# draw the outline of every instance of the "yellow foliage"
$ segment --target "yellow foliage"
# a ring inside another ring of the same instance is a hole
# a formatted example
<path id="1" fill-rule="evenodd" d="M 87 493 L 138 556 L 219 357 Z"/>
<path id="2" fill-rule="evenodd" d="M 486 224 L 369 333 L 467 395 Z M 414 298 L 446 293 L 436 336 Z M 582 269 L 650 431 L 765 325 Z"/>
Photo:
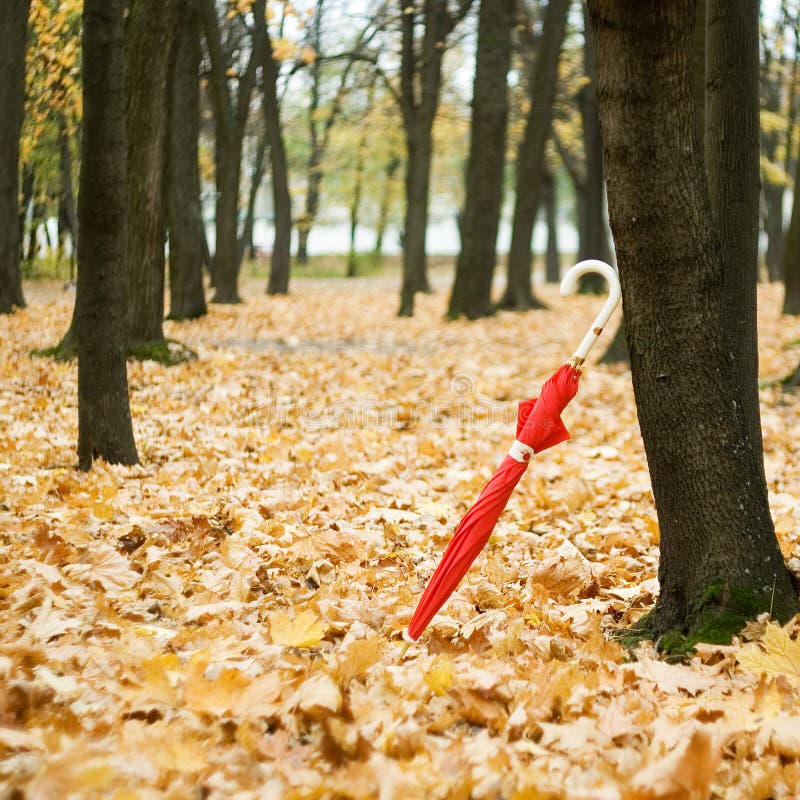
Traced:
<path id="1" fill-rule="evenodd" d="M 444 696 L 453 685 L 455 672 L 452 660 L 446 656 L 441 656 L 435 661 L 433 665 L 425 674 L 425 682 L 434 694 L 438 696 Z"/>
<path id="2" fill-rule="evenodd" d="M 747 644 L 736 656 L 738 664 L 746 671 L 771 678 L 783 676 L 796 687 L 800 689 L 800 641 L 791 638 L 788 629 L 770 621 L 766 627 L 760 641 Z"/>
<path id="3" fill-rule="evenodd" d="M 270 630 L 273 643 L 289 647 L 306 648 L 319 645 L 326 631 L 326 627 L 323 621 L 313 611 L 307 610 L 293 618 L 285 612 L 275 612 L 270 619 Z"/>

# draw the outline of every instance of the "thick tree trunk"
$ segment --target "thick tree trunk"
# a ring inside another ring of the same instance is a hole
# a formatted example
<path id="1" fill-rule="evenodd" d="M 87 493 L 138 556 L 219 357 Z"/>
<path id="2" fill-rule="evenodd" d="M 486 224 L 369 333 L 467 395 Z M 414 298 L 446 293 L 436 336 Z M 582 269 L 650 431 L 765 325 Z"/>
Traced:
<path id="1" fill-rule="evenodd" d="M 759 447 L 751 437 L 751 426 L 737 379 L 737 355 L 728 336 L 730 311 L 725 298 L 726 269 L 712 224 L 701 155 L 695 148 L 690 60 L 694 9 L 693 0 L 647 0 L 633 5 L 624 0 L 589 0 L 596 45 L 598 89 L 611 220 L 617 249 L 636 402 L 660 525 L 659 600 L 640 628 L 656 638 L 670 632 L 720 641 L 730 637 L 746 618 L 768 609 L 781 622 L 792 618 L 799 606 L 772 527 Z M 665 647 L 677 644 L 671 637 L 661 641 Z M 751 342 L 752 328 L 744 338 Z"/>
<path id="2" fill-rule="evenodd" d="M 25 89 L 25 58 L 27 25 L 30 0 L 5 0 L 0 7 L 0 115 L 0 313 L 8 313 L 16 306 L 25 306 L 22 290 L 20 263 L 20 242 L 18 185 L 19 169 L 19 142 L 24 113 Z"/>
<path id="3" fill-rule="evenodd" d="M 569 0 L 551 0 L 547 6 L 532 79 L 530 83 L 531 106 L 526 121 L 525 131 L 517 153 L 516 170 L 516 194 L 511 242 L 508 256 L 507 287 L 500 303 L 501 308 L 522 309 L 541 307 L 541 303 L 534 297 L 531 287 L 531 241 L 537 212 L 541 197 L 545 147 L 551 126 L 553 104 L 556 90 L 559 58 L 566 29 L 566 19 L 570 4 Z"/>
<path id="4" fill-rule="evenodd" d="M 547 245 L 545 259 L 545 279 L 547 283 L 560 283 L 560 257 L 558 243 L 556 183 L 552 172 L 548 170 L 543 177 L 543 196 L 545 207 L 545 217 L 547 228 Z"/>
<path id="5" fill-rule="evenodd" d="M 201 56 L 199 19 L 193 5 L 184 0 L 180 18 L 169 100 L 167 184 L 169 243 L 170 319 L 194 319 L 207 313 L 202 275 L 204 237 L 200 195 L 201 189 L 198 155 L 200 119 L 199 71 Z"/>
<path id="6" fill-rule="evenodd" d="M 125 232 L 126 250 L 128 347 L 133 351 L 144 343 L 163 341 L 165 254 L 166 227 L 165 178 L 167 139 L 168 94 L 167 87 L 180 7 L 179 0 L 133 0 L 130 5 L 126 25 L 126 112 L 128 151 L 127 174 L 127 215 Z"/>
<path id="7" fill-rule="evenodd" d="M 758 382 L 757 305 L 760 171 L 759 68 L 759 4 L 750 0 L 707 0 L 706 67 L 707 80 L 706 107 L 705 163 L 712 214 L 721 248 L 723 271 L 722 301 L 725 310 L 724 329 L 731 353 L 735 353 L 733 372 L 738 384 L 750 440 L 757 451 L 763 473 L 762 442 Z"/>
<path id="8" fill-rule="evenodd" d="M 706 83 L 705 60 L 706 24 L 706 0 L 697 0 L 695 10 L 695 19 L 692 43 L 692 81 L 693 101 L 695 117 L 695 127 L 696 147 L 701 153 L 704 147 L 705 133 L 705 99 Z"/>
<path id="9" fill-rule="evenodd" d="M 785 245 L 783 266 L 785 289 L 783 308 L 783 314 L 800 315 L 800 159 L 798 159 L 795 166 L 795 186 L 791 219 Z"/>
<path id="10" fill-rule="evenodd" d="M 496 241 L 502 202 L 508 104 L 506 83 L 511 51 L 511 31 L 514 20 L 515 0 L 482 0 L 479 19 L 476 64 L 473 92 L 470 153 L 467 168 L 465 209 L 463 217 L 461 250 L 457 260 L 455 278 L 448 309 L 450 319 L 464 315 L 472 320 L 492 313 L 491 289 L 496 259 Z"/>
<path id="11" fill-rule="evenodd" d="M 138 461 L 133 435 L 128 395 L 126 364 L 125 282 L 125 243 L 121 232 L 125 227 L 126 165 L 124 29 L 126 0 L 85 0 L 83 10 L 83 129 L 82 133 L 79 204 L 78 279 L 75 314 L 78 346 L 78 401 L 79 423 L 78 453 L 79 467 L 87 471 L 96 457 L 113 463 L 134 464 Z"/>

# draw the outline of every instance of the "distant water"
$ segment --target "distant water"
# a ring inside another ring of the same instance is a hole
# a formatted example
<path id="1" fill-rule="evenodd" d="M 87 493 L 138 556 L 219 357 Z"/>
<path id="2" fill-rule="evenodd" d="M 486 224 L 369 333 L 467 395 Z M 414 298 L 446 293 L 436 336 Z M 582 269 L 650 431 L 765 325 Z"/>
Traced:
<path id="1" fill-rule="evenodd" d="M 316 223 L 309 234 L 308 249 L 310 255 L 343 255 L 349 251 L 349 224 L 345 222 Z M 430 255 L 457 255 L 460 248 L 460 240 L 455 218 L 442 218 L 430 221 L 427 232 L 427 250 Z M 268 220 L 258 219 L 254 226 L 254 242 L 257 248 L 270 252 L 274 238 L 274 228 Z M 573 226 L 563 223 L 558 226 L 559 248 L 560 252 L 577 252 L 578 246 L 577 234 Z M 356 247 L 359 252 L 368 252 L 374 248 L 376 235 L 374 229 L 365 226 L 357 228 Z M 401 253 L 398 228 L 389 226 L 384 236 L 383 252 L 389 256 Z M 505 220 L 501 222 L 498 239 L 498 252 L 503 255 L 507 252 L 511 237 L 511 223 Z M 538 223 L 535 228 L 533 240 L 534 252 L 541 253 L 546 249 L 547 231 L 545 223 Z M 210 246 L 213 252 L 215 238 L 213 225 L 208 225 L 207 232 Z M 297 232 L 293 230 L 292 251 L 296 250 Z"/>

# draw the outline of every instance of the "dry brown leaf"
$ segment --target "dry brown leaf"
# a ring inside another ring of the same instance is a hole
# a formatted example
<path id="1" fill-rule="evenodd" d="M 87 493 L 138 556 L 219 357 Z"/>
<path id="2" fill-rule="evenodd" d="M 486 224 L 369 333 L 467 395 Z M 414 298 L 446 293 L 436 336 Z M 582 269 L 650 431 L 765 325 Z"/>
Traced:
<path id="1" fill-rule="evenodd" d="M 631 781 L 630 788 L 624 795 L 625 800 L 705 800 L 709 797 L 711 784 L 721 759 L 721 754 L 710 729 L 699 726 L 692 729 L 670 753 L 638 772 Z"/>

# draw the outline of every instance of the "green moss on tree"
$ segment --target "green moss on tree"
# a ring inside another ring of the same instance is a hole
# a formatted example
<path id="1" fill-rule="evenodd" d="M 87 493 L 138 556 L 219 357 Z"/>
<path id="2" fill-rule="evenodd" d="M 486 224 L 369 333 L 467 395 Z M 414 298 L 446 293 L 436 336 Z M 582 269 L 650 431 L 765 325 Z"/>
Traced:
<path id="1" fill-rule="evenodd" d="M 197 353 L 182 343 L 169 339 L 141 343 L 128 348 L 128 357 L 141 361 L 153 361 L 170 366 L 197 359 Z M 39 349 L 32 352 L 32 356 L 53 358 L 58 361 L 67 361 L 77 357 L 77 341 L 73 338 L 66 337 L 63 341 L 54 347 Z"/>
<path id="2" fill-rule="evenodd" d="M 659 633 L 655 628 L 655 612 L 651 611 L 631 627 L 619 632 L 617 638 L 624 647 L 632 648 L 646 640 L 654 640 L 658 650 L 668 656 L 679 657 L 691 654 L 698 643 L 727 644 L 758 614 L 770 610 L 763 607 L 763 596 L 747 587 L 730 587 L 724 583 L 716 583 L 709 587 L 700 603 L 689 614 L 687 624 L 682 628 Z"/>

